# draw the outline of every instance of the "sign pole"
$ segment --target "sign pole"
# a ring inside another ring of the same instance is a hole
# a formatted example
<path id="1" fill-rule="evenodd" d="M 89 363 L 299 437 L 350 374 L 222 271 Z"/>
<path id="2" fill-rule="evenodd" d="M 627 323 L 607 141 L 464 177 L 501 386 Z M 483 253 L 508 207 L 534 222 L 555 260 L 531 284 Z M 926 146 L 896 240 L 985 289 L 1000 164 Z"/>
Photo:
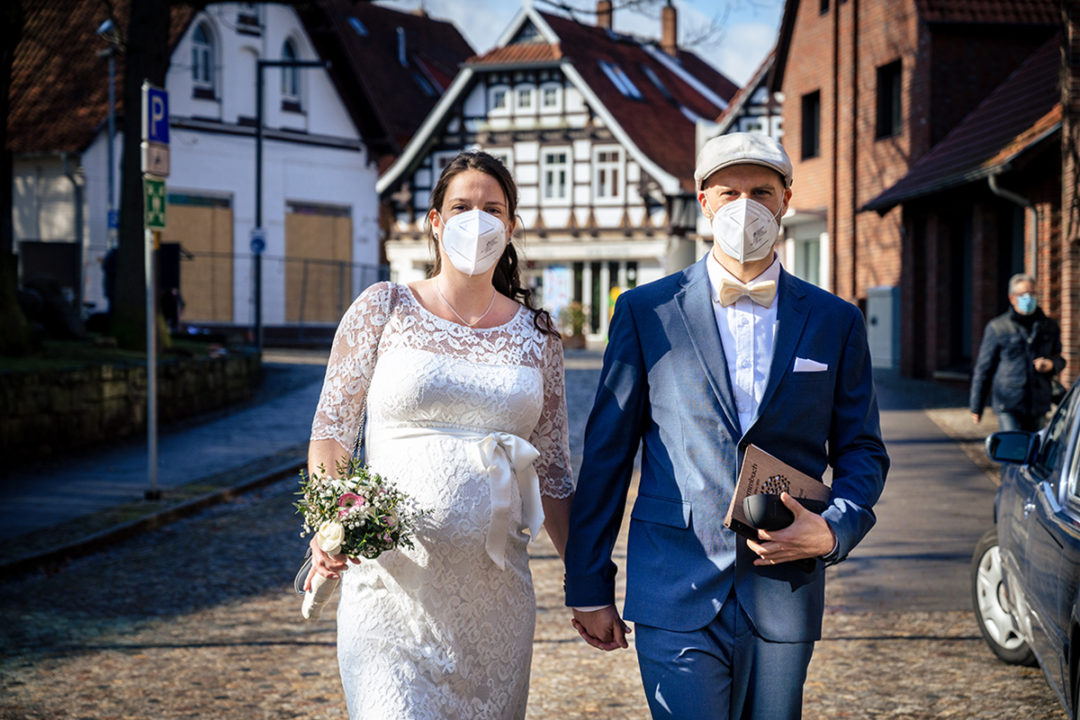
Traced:
<path id="1" fill-rule="evenodd" d="M 157 329 L 156 250 L 160 242 L 160 231 L 165 228 L 167 198 L 164 179 L 170 172 L 168 95 L 165 90 L 154 86 L 144 80 L 142 87 L 142 121 L 141 156 L 144 190 L 144 265 L 146 298 L 147 384 L 148 477 L 150 486 L 145 492 L 145 499 L 155 501 L 162 497 L 158 482 L 158 456 Z"/>
<path id="2" fill-rule="evenodd" d="M 147 227 L 144 232 L 145 238 L 144 255 L 145 259 L 147 360 L 148 436 L 148 464 L 150 487 L 145 493 L 146 500 L 159 500 L 161 496 L 158 481 L 157 443 L 158 439 L 156 336 L 156 296 L 155 291 L 156 281 L 154 270 L 155 231 Z"/>

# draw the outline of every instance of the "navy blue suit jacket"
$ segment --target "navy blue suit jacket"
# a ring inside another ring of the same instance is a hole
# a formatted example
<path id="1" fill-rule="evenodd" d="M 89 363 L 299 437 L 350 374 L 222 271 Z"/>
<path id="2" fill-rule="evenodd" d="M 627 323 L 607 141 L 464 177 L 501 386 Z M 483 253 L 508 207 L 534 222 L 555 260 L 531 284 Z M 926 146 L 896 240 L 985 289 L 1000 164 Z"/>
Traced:
<path id="1" fill-rule="evenodd" d="M 723 348 L 714 314 L 705 258 L 685 270 L 620 295 L 614 312 L 597 395 L 585 432 L 584 456 L 572 509 L 566 557 L 566 602 L 572 608 L 613 603 L 616 568 L 610 557 L 620 528 L 637 449 L 642 448 L 641 477 L 629 527 L 625 616 L 628 620 L 680 632 L 703 627 L 713 620 L 734 584 L 738 599 L 762 637 L 773 641 L 798 642 L 819 640 L 824 602 L 824 562 L 819 560 L 810 574 L 789 564 L 758 568 L 745 540 L 722 526 L 746 446 L 752 443 L 813 477 L 821 478 L 828 464 L 833 468 L 831 506 L 822 514 L 835 532 L 838 544 L 831 561 L 841 561 L 876 522 L 872 508 L 883 488 L 889 462 L 881 436 L 863 315 L 852 305 L 783 271 L 778 282 L 776 344 L 764 395 L 751 425 L 741 433 Z M 792 372 L 797 357 L 828 365 L 825 372 Z"/>

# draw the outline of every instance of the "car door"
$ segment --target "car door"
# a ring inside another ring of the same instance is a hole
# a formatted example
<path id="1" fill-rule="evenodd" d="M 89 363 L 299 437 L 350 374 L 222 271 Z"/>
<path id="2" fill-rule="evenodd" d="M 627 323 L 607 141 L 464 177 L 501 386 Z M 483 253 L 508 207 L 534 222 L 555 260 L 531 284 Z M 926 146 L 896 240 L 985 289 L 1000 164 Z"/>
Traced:
<path id="1" fill-rule="evenodd" d="M 1027 476 L 1035 482 L 1029 486 L 1031 493 L 1023 503 L 1023 512 L 1026 517 L 1026 547 L 1021 571 L 1031 634 L 1029 638 L 1033 649 L 1039 657 L 1048 679 L 1062 697 L 1068 697 L 1067 647 L 1072 611 L 1072 594 L 1068 594 L 1068 584 L 1062 578 L 1065 554 L 1080 552 L 1080 537 L 1077 511 L 1080 504 L 1069 505 L 1067 498 L 1071 477 L 1078 469 L 1076 406 L 1078 394 L 1073 392 L 1047 425 L 1041 446 Z"/>

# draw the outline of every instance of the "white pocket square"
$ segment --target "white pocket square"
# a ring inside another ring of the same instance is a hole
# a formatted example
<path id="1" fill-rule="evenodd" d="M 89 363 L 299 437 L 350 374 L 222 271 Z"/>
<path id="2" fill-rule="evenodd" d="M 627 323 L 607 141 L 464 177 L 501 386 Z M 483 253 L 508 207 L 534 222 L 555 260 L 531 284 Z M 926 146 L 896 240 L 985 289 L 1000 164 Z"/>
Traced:
<path id="1" fill-rule="evenodd" d="M 824 372 L 828 370 L 828 366 L 827 364 L 804 358 L 796 357 L 793 372 Z"/>

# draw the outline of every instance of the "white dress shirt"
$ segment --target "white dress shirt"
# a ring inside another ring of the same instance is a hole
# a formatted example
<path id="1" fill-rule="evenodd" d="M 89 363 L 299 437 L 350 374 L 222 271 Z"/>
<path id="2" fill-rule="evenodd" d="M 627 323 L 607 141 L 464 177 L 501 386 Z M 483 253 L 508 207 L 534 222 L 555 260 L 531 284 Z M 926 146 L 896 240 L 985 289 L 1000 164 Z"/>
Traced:
<path id="1" fill-rule="evenodd" d="M 724 351 L 742 433 L 748 430 L 764 394 L 775 346 L 777 311 L 777 298 L 775 295 L 770 306 L 764 307 L 744 296 L 725 308 L 719 301 L 719 286 L 722 277 L 741 282 L 725 269 L 710 251 L 706 264 L 713 297 L 713 308 Z M 775 254 L 772 264 L 750 282 L 769 281 L 779 282 L 781 265 Z"/>

